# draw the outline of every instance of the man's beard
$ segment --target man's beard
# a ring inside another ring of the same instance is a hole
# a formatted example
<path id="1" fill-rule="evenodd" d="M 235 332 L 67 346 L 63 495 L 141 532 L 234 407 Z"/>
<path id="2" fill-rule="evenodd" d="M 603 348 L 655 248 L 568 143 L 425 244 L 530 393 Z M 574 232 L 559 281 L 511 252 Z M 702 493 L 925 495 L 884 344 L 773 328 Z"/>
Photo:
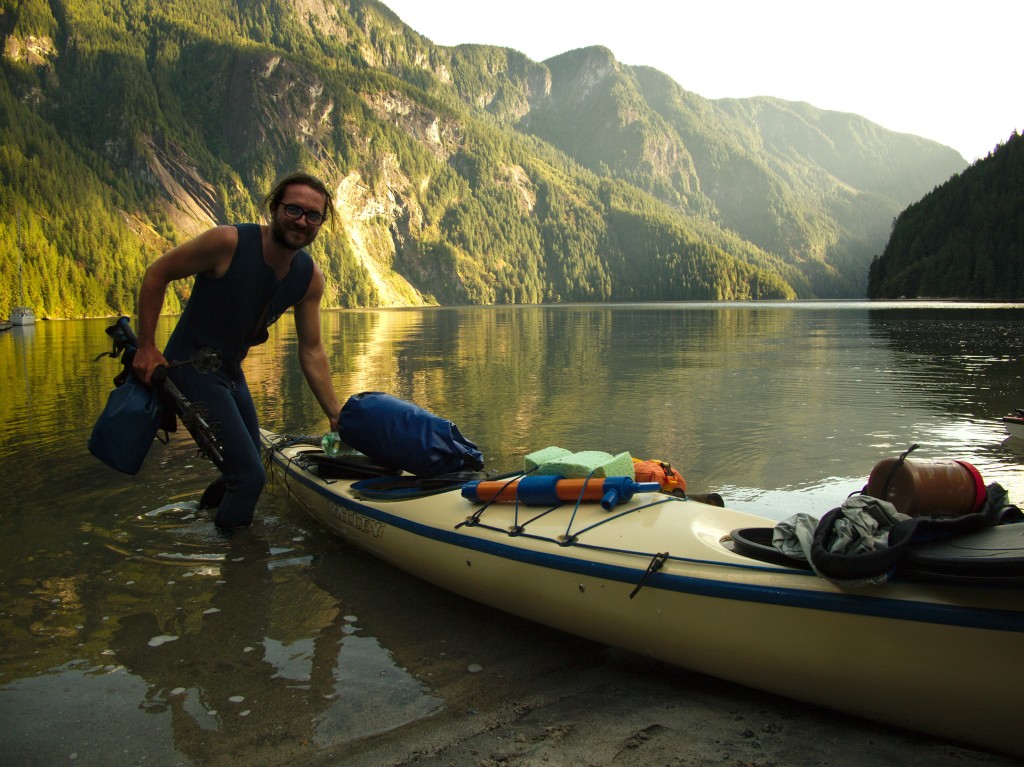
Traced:
<path id="1" fill-rule="evenodd" d="M 298 250 L 310 244 L 315 238 L 318 233 L 314 230 L 307 229 L 306 231 L 289 229 L 275 216 L 271 223 L 271 233 L 272 241 L 285 248 Z"/>

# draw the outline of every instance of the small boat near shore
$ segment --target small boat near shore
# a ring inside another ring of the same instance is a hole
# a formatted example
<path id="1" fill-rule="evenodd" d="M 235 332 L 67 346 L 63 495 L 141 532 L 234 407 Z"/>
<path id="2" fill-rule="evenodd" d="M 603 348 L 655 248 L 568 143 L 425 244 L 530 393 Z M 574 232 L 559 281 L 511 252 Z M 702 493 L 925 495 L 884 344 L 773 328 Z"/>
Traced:
<path id="1" fill-rule="evenodd" d="M 1009 437 L 1024 441 L 1024 408 L 1017 408 L 1013 414 L 1002 417 L 1002 421 Z"/>
<path id="2" fill-rule="evenodd" d="M 14 326 L 25 326 L 32 325 L 36 322 L 36 318 L 32 309 L 28 307 L 12 307 L 10 318 L 8 322 Z"/>
<path id="3" fill-rule="evenodd" d="M 923 548 L 901 575 L 881 585 L 849 589 L 817 575 L 804 564 L 757 554 L 775 521 L 666 492 L 640 492 L 613 504 L 570 502 L 545 507 L 475 502 L 465 483 L 425 483 L 409 476 L 371 476 L 332 471 L 324 451 L 295 439 L 263 431 L 262 441 L 276 485 L 328 530 L 396 567 L 469 599 L 560 630 L 754 688 L 998 752 L 1024 757 L 1021 729 L 1024 692 L 1024 524 L 1003 525 Z"/>

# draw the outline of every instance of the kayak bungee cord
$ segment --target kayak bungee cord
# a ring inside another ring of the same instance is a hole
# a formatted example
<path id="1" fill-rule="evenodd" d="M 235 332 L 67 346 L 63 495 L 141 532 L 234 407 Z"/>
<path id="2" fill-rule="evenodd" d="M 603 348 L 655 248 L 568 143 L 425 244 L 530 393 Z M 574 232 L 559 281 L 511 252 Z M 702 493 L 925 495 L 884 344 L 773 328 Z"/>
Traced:
<path id="1" fill-rule="evenodd" d="M 273 453 L 280 453 L 285 449 L 301 443 L 306 438 L 302 436 L 294 437 L 287 435 L 279 435 L 278 441 L 270 445 L 264 452 L 264 465 L 268 478 L 268 484 L 272 484 L 274 479 L 273 464 Z M 282 471 L 285 490 L 291 494 L 288 468 L 294 463 L 305 469 L 299 458 L 310 450 L 297 453 L 291 456 L 284 456 L 285 467 L 286 471 Z"/>
<path id="2" fill-rule="evenodd" d="M 511 478 L 503 484 L 497 481 L 485 482 L 470 481 L 462 485 L 462 496 L 482 505 L 469 517 L 455 527 L 479 525 L 483 512 L 496 502 L 503 501 L 514 502 L 512 526 L 506 531 L 513 535 L 523 534 L 526 526 L 519 524 L 519 505 L 540 506 L 552 503 L 548 511 L 534 517 L 531 522 L 572 500 L 575 493 L 575 502 L 565 533 L 557 539 L 561 545 L 571 545 L 576 542 L 577 536 L 572 535 L 572 527 L 582 502 L 600 497 L 602 508 L 610 512 L 621 498 L 629 499 L 636 490 L 651 491 L 659 489 L 657 483 L 636 483 L 626 477 L 605 477 L 595 478 L 596 468 L 584 478 L 574 479 L 543 475 L 530 478 L 529 474 L 540 467 L 536 467 Z M 530 484 L 529 489 L 523 490 L 531 480 L 539 480 Z"/>
<path id="3" fill-rule="evenodd" d="M 479 524 L 479 521 L 484 511 L 497 501 L 503 492 L 523 477 L 528 475 L 537 469 L 538 467 L 533 468 L 519 475 L 511 477 L 494 496 L 491 500 L 487 501 L 469 517 L 455 526 L 455 530 L 465 525 L 471 527 Z M 512 529 L 507 532 L 517 535 L 521 533 L 524 527 L 518 524 L 518 517 L 520 505 L 518 495 L 515 502 L 513 525 Z M 530 520 L 536 519 L 549 512 L 544 512 Z"/>
<path id="4" fill-rule="evenodd" d="M 571 535 L 570 533 L 577 513 L 586 492 L 587 483 L 594 477 L 594 471 L 591 471 L 585 479 L 573 509 L 565 532 L 559 545 L 566 546 L 572 545 L 578 541 L 578 535 Z"/>
<path id="5" fill-rule="evenodd" d="M 633 599 L 646 584 L 648 578 L 661 569 L 665 562 L 670 556 L 668 552 L 656 554 L 652 559 L 643 575 L 632 592 L 629 595 L 629 599 Z"/>
<path id="6" fill-rule="evenodd" d="M 647 557 L 651 556 L 651 552 L 642 552 L 612 547 L 599 546 L 580 542 L 578 537 L 596 528 L 615 521 L 622 517 L 680 499 L 673 497 L 666 497 L 609 515 L 603 519 L 573 533 L 570 526 L 564 535 L 553 538 L 548 536 L 535 535 L 526 531 L 527 525 L 563 507 L 566 504 L 557 504 L 541 512 L 526 522 L 511 529 L 490 525 L 480 521 L 478 513 L 456 525 L 455 529 L 465 526 L 476 527 L 514 537 L 521 536 L 531 540 L 550 542 L 563 547 L 578 546 L 589 549 Z M 573 517 L 580 503 L 576 502 L 576 507 L 573 511 Z"/>

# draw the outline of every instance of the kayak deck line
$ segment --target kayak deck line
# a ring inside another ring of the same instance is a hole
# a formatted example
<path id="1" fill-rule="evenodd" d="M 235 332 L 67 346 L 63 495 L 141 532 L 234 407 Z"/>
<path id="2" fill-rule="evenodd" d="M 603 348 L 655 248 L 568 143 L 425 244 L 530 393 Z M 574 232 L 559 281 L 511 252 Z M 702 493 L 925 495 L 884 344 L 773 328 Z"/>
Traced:
<path id="1" fill-rule="evenodd" d="M 449 530 L 392 514 L 357 497 L 343 497 L 330 488 L 344 480 L 322 480 L 293 457 L 280 456 L 275 449 L 273 458 L 285 467 L 292 463 L 308 475 L 284 473 L 286 489 L 290 480 L 296 481 L 318 494 L 333 506 L 341 507 L 382 523 L 429 539 L 527 564 L 624 583 L 634 587 L 641 583 L 646 588 L 769 605 L 775 605 L 862 616 L 904 620 L 969 628 L 1024 633 L 1024 612 L 841 592 L 818 591 L 795 587 L 740 582 L 668 572 L 663 568 L 666 563 L 775 574 L 815 581 L 821 580 L 813 571 L 761 564 L 686 557 L 664 552 L 634 550 L 537 535 L 478 522 L 471 524 L 464 518 Z M 520 547 L 456 532 L 463 527 L 482 529 L 510 539 L 521 539 L 549 544 L 560 549 L 578 549 L 640 559 L 643 563 L 634 567 L 590 560 Z M 684 498 L 667 496 L 662 499 L 623 510 L 578 532 L 576 536 L 636 512 L 670 503 L 696 503 Z M 537 521 L 566 506 L 561 503 L 538 514 L 530 522 Z M 663 566 L 656 572 L 648 572 L 650 561 L 663 556 Z M 432 494 L 456 492 L 457 488 Z"/>
<path id="2" fill-rule="evenodd" d="M 684 500 L 674 497 L 664 497 L 664 498 L 640 505 L 615 513 L 611 513 L 605 518 L 574 532 L 572 526 L 581 502 L 577 501 L 564 534 L 554 539 L 547 536 L 538 536 L 526 532 L 526 526 L 557 510 L 564 508 L 567 504 L 561 503 L 554 505 L 520 525 L 518 519 L 520 504 L 515 504 L 514 523 L 508 528 L 489 525 L 480 521 L 484 511 L 490 507 L 490 503 L 486 504 L 465 520 L 455 525 L 455 529 L 462 527 L 479 527 L 497 532 L 503 532 L 511 536 L 523 536 L 538 540 L 543 540 L 556 543 L 561 546 L 570 546 L 576 544 L 581 535 L 623 517 L 666 503 Z M 622 553 L 636 553 L 623 550 L 616 550 Z"/>

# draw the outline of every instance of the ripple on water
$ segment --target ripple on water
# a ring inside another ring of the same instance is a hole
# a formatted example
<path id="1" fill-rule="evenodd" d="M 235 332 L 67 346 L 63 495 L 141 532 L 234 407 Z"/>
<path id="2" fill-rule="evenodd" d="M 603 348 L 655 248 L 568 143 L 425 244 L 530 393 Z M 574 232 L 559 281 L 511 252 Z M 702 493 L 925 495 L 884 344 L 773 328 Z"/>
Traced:
<path id="1" fill-rule="evenodd" d="M 171 502 L 150 510 L 129 516 L 117 522 L 114 530 L 93 530 L 105 540 L 107 547 L 132 561 L 153 564 L 185 571 L 176 573 L 175 577 L 219 576 L 226 561 L 257 560 L 270 569 L 308 566 L 313 556 L 302 550 L 302 535 L 283 542 L 276 540 L 279 532 L 274 528 L 275 520 L 260 516 L 255 526 L 234 531 L 222 531 L 212 523 L 213 511 L 199 509 L 197 500 Z"/>

